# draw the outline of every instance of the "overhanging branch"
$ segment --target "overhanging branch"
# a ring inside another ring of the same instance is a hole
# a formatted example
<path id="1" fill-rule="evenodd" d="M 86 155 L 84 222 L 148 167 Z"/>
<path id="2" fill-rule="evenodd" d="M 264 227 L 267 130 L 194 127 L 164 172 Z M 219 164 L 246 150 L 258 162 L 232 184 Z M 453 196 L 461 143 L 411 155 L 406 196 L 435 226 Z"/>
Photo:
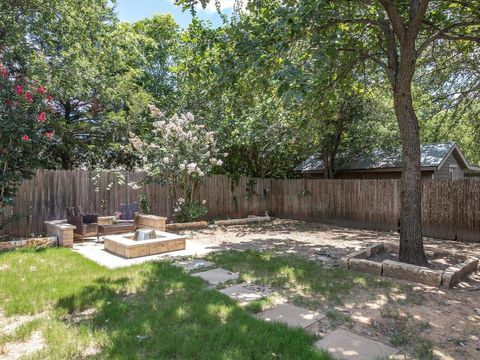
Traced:
<path id="1" fill-rule="evenodd" d="M 454 40 L 466 40 L 471 41 L 480 42 L 480 36 L 474 36 L 455 33 L 450 33 L 453 31 L 460 28 L 470 26 L 480 26 L 479 22 L 469 21 L 471 22 L 466 22 L 454 23 L 442 29 L 438 30 L 426 39 L 419 47 L 417 51 L 417 56 L 420 56 L 426 48 L 435 41 L 439 39 Z M 431 24 L 427 23 L 426 24 L 431 26 Z"/>

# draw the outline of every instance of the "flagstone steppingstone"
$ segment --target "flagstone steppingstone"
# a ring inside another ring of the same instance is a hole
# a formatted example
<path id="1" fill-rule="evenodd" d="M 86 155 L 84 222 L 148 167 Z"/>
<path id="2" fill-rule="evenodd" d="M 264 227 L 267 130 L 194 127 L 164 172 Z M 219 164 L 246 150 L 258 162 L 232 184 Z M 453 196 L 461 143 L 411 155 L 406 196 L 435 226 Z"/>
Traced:
<path id="1" fill-rule="evenodd" d="M 201 259 L 193 259 L 195 260 L 180 261 L 173 263 L 173 265 L 181 268 L 188 272 L 203 268 L 215 266 L 215 263 Z"/>
<path id="2" fill-rule="evenodd" d="M 338 329 L 330 333 L 326 334 L 324 338 L 316 342 L 315 344 L 317 348 L 329 351 L 336 359 L 351 360 L 370 360 L 380 358 L 385 358 L 397 354 L 399 350 L 376 341 L 363 337 L 342 329 Z"/>
<path id="3" fill-rule="evenodd" d="M 192 274 L 192 276 L 200 277 L 208 282 L 213 285 L 217 285 L 231 280 L 235 280 L 238 278 L 239 274 L 230 271 L 222 268 L 216 268 L 218 269 L 207 270 L 209 271 L 200 272 Z"/>
<path id="4" fill-rule="evenodd" d="M 266 286 L 262 285 L 258 285 L 246 283 L 241 283 L 221 290 L 219 291 L 225 294 L 231 298 L 238 301 L 243 305 L 252 301 L 261 299 L 275 294 L 274 290 Z"/>
<path id="5" fill-rule="evenodd" d="M 290 326 L 295 327 L 299 327 L 306 328 L 325 317 L 325 315 L 318 312 L 299 307 L 292 304 L 286 303 L 282 303 L 284 304 L 279 304 L 267 310 L 257 314 L 257 318 L 258 317 L 266 321 L 279 322 L 285 323 Z"/>

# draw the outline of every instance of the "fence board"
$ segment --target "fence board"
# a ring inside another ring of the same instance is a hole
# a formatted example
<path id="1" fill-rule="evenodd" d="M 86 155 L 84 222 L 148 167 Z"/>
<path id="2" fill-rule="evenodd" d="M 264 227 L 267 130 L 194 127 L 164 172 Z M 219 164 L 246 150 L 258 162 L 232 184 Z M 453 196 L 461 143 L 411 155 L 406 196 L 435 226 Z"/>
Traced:
<path id="1" fill-rule="evenodd" d="M 234 180 L 222 175 L 209 176 L 199 188 L 198 201 L 206 199 L 210 218 L 234 218 L 245 217 L 251 214 L 262 215 L 266 212 L 274 216 L 328 222 L 352 226 L 384 230 L 397 230 L 400 213 L 400 193 L 399 180 L 393 179 L 364 180 L 278 179 L 249 179 L 244 177 Z M 66 171 L 55 171 L 39 170 L 34 178 L 21 184 L 14 205 L 6 209 L 6 213 L 23 215 L 21 219 L 5 227 L 3 231 L 14 235 L 23 236 L 44 231 L 43 221 L 66 218 L 66 207 L 79 205 L 87 212 L 93 212 L 103 215 L 111 215 L 119 208 L 121 203 L 138 201 L 139 194 L 145 194 L 152 213 L 172 218 L 173 201 L 166 186 L 151 183 L 135 189 L 126 184 L 141 181 L 145 175 L 141 173 L 124 173 L 124 184 L 116 183 L 112 173 L 101 172 L 97 182 L 92 179 L 96 173 L 84 170 Z M 422 180 L 422 216 L 424 235 L 440 238 L 480 242 L 480 182 L 472 180 L 454 181 Z"/>

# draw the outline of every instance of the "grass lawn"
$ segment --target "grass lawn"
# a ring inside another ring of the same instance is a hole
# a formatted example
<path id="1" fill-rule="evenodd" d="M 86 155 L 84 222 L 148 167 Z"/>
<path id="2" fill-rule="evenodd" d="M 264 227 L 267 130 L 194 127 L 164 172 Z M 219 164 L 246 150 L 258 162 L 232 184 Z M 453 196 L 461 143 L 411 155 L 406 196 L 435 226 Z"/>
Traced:
<path id="1" fill-rule="evenodd" d="M 41 331 L 46 344 L 45 349 L 31 356 L 40 359 L 105 358 L 132 359 L 137 358 L 163 359 L 295 359 L 331 359 L 329 355 L 317 351 L 314 347 L 314 337 L 303 330 L 289 328 L 281 324 L 272 324 L 258 320 L 227 297 L 217 291 L 208 289 L 202 280 L 188 275 L 167 262 L 149 263 L 123 269 L 111 270 L 105 269 L 67 249 L 48 249 L 41 251 L 15 251 L 0 254 L 0 308 L 6 316 L 41 313 L 42 317 L 24 324 L 11 334 L 0 336 L 0 349 L 8 343 L 27 341 L 34 331 Z"/>
<path id="2" fill-rule="evenodd" d="M 260 311 L 266 302 L 258 302 L 244 308 L 218 291 L 208 288 L 203 280 L 190 276 L 167 261 L 143 264 L 115 270 L 106 269 L 70 250 L 54 248 L 40 251 L 20 250 L 0 254 L 0 310 L 7 316 L 42 314 L 41 318 L 27 322 L 8 335 L 0 335 L 0 355 L 7 344 L 29 340 L 34 332 L 41 332 L 45 342 L 45 348 L 31 357 L 41 359 L 104 358 L 133 359 L 137 358 L 166 359 L 332 359 L 329 355 L 316 350 L 314 346 L 315 337 L 302 329 L 292 329 L 283 324 L 267 323 L 256 319 L 251 313 Z M 210 255 L 209 259 L 222 267 L 239 272 L 241 280 L 269 285 L 278 289 L 297 304 L 316 309 L 322 304 L 337 304 L 355 288 L 389 288 L 390 280 L 324 267 L 320 264 L 293 256 L 279 256 L 251 251 L 230 251 Z M 329 320 L 337 322 L 339 313 L 327 312 Z"/>

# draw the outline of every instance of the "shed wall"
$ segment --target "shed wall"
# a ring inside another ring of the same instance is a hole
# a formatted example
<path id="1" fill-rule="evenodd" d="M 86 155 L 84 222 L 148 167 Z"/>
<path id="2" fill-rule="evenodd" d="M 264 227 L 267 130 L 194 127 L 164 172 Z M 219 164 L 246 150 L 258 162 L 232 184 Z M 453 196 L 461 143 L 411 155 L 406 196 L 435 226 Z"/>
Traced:
<path id="1" fill-rule="evenodd" d="M 461 164 L 458 160 L 456 154 L 455 156 L 455 152 L 452 152 L 446 159 L 444 163 L 439 169 L 434 172 L 433 177 L 435 179 L 443 179 L 447 180 L 450 179 L 449 174 L 449 165 L 453 165 L 457 166 L 460 179 L 464 179 L 464 170 Z"/>

